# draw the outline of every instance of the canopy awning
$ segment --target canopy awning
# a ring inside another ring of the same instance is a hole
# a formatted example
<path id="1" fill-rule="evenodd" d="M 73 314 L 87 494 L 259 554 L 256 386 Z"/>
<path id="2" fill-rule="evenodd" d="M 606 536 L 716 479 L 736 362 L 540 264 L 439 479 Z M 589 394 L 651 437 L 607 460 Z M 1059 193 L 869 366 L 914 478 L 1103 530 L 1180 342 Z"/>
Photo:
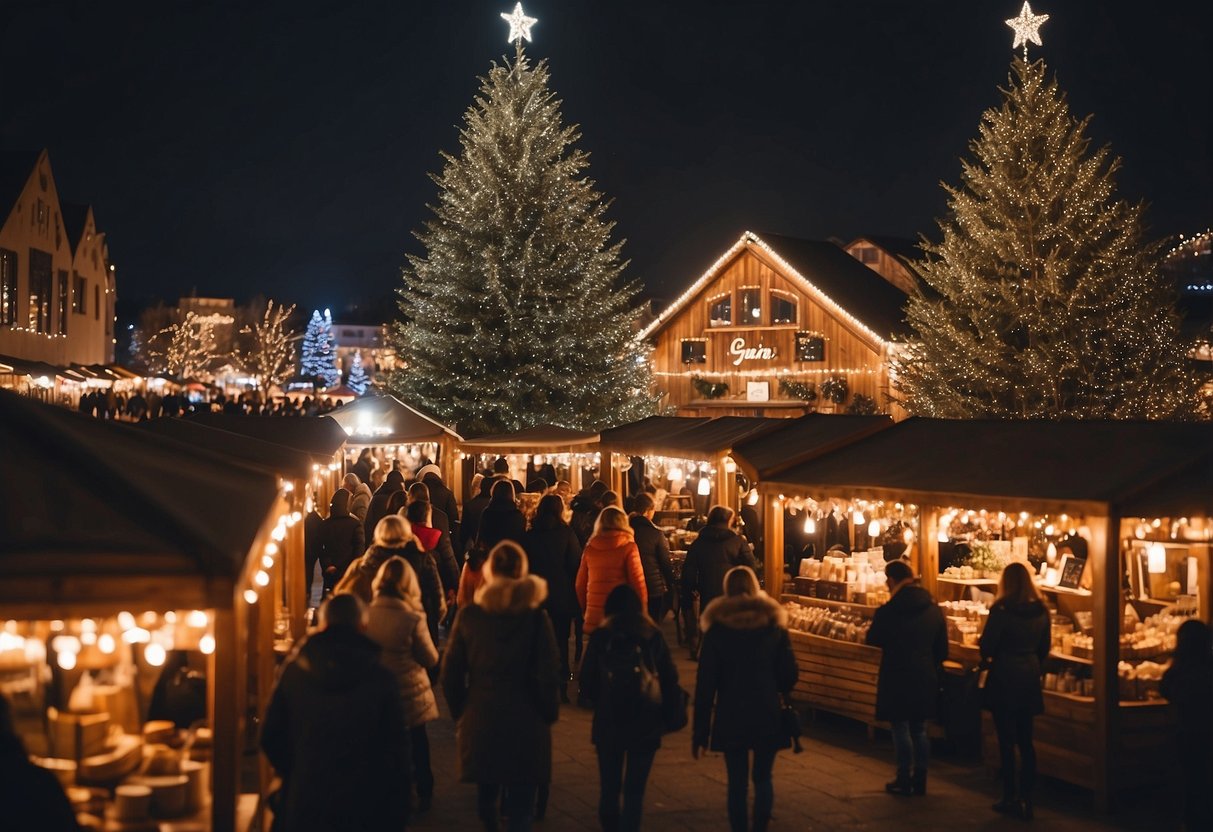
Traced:
<path id="1" fill-rule="evenodd" d="M 322 417 L 260 416 L 234 415 L 207 412 L 191 414 L 185 418 L 189 421 L 208 427 L 231 432 L 301 451 L 311 455 L 315 461 L 328 463 L 336 452 L 344 446 L 348 437 L 336 422 L 326 416 Z"/>
<path id="2" fill-rule="evenodd" d="M 919 501 L 972 499 L 1000 501 L 1029 500 L 1039 503 L 1082 504 L 1087 508 L 1124 508 L 1145 504 L 1151 487 L 1160 486 L 1202 461 L 1213 459 L 1213 425 L 1206 423 L 1100 421 L 1054 421 L 948 420 L 912 418 L 862 440 L 779 473 L 767 483 L 790 494 L 807 490 Z"/>
<path id="3" fill-rule="evenodd" d="M 9 369 L 0 369 L 0 372 L 36 377 L 44 377 L 51 378 L 64 375 L 64 370 L 44 362 L 27 360 L 12 356 L 0 354 L 0 364 Z"/>
<path id="4" fill-rule="evenodd" d="M 710 417 L 651 416 L 636 422 L 625 424 L 602 431 L 600 435 L 600 451 L 633 455 L 664 454 L 663 449 L 671 436 L 695 426 L 707 423 Z"/>
<path id="5" fill-rule="evenodd" d="M 732 456 L 741 468 L 752 481 L 763 481 L 816 456 L 832 451 L 877 432 L 893 426 L 894 422 L 890 417 L 882 415 L 869 416 L 822 414 L 812 413 L 793 419 L 779 420 L 784 423 L 772 430 L 741 440 L 733 445 Z"/>
<path id="6" fill-rule="evenodd" d="M 98 420 L 10 393 L 0 392 L 0 480 L 0 594 L 0 608 L 45 611 L 75 605 L 127 603 L 155 607 L 176 603 L 230 605 L 235 582 L 256 539 L 268 526 L 278 498 L 275 477 L 231 465 L 171 439 L 152 440 L 131 426 Z"/>
<path id="7" fill-rule="evenodd" d="M 729 453 L 737 443 L 773 430 L 786 423 L 784 419 L 764 417 L 721 416 L 716 418 L 656 417 L 602 432 L 601 450 L 632 455 L 658 455 L 685 458 L 703 458 Z"/>
<path id="8" fill-rule="evenodd" d="M 309 453 L 283 445 L 264 441 L 253 437 L 211 427 L 189 420 L 173 418 L 157 418 L 137 423 L 136 429 L 149 434 L 149 438 L 160 437 L 184 443 L 203 452 L 230 459 L 232 463 L 253 468 L 287 478 L 308 478 L 312 472 L 313 458 Z"/>
<path id="9" fill-rule="evenodd" d="M 461 441 L 461 437 L 453 430 L 427 415 L 392 396 L 365 397 L 326 414 L 346 432 L 348 445 L 374 445 L 437 442 L 445 438 Z"/>
<path id="10" fill-rule="evenodd" d="M 507 453 L 544 452 L 584 452 L 594 450 L 593 446 L 599 442 L 600 434 L 596 432 L 586 432 L 549 424 L 544 424 L 513 432 L 475 437 L 464 440 L 460 445 L 463 450 L 470 453 L 485 452 Z"/>

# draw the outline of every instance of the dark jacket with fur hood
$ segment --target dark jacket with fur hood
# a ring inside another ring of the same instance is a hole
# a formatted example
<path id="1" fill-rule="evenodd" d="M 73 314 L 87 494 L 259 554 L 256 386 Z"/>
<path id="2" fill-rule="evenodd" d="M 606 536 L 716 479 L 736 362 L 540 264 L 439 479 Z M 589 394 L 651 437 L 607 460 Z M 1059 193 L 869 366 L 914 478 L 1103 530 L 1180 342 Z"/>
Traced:
<path id="1" fill-rule="evenodd" d="M 940 683 L 941 666 L 948 653 L 946 625 L 943 614 L 928 592 L 920 586 L 910 585 L 899 589 L 889 601 L 876 610 L 866 640 L 868 644 L 882 648 L 876 700 L 876 718 L 885 721 L 910 721 L 930 718 L 936 715 Z"/>
<path id="2" fill-rule="evenodd" d="M 700 625 L 703 635 L 695 690 L 693 743 L 719 751 L 734 749 L 781 749 L 791 745 L 781 723 L 781 696 L 790 693 L 798 678 L 798 669 L 786 627 L 788 613 L 764 592 L 757 595 L 723 596 L 709 603 L 701 616 Z"/>
<path id="3" fill-rule="evenodd" d="M 446 648 L 441 677 L 443 692 L 456 722 L 460 778 L 464 782 L 516 785 L 549 783 L 551 778 L 551 725 L 558 716 L 559 663 L 551 621 L 539 607 L 547 597 L 546 581 L 531 575 L 517 580 L 494 578 L 477 591 L 475 604 L 459 609 Z"/>

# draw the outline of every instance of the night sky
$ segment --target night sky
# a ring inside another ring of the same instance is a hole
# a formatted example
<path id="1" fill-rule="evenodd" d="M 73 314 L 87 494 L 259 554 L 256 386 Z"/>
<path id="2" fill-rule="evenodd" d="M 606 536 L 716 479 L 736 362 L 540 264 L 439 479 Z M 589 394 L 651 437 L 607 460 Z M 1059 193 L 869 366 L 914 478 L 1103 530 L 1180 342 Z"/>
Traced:
<path id="1" fill-rule="evenodd" d="M 109 239 L 125 316 L 147 300 L 189 293 L 246 298 L 254 293 L 339 311 L 389 296 L 436 190 L 426 174 L 439 168 L 438 150 L 457 150 L 457 126 L 490 63 L 510 51 L 501 14 L 514 0 L 375 1 L 142 0 L 6 0 L 0 4 L 0 149 L 48 149 L 63 199 L 92 203 Z M 945 206 L 939 180 L 958 181 L 958 160 L 1008 75 L 1012 34 L 1002 21 L 1019 13 L 1020 0 L 680 3 L 529 0 L 524 9 L 539 19 L 528 54 L 548 60 L 566 121 L 580 124 L 593 178 L 608 198 L 635 277 L 659 295 L 672 293 L 696 277 L 747 228 L 816 238 L 931 233 Z M 1050 15 L 1039 50 L 1066 89 L 1076 115 L 1095 114 L 1092 135 L 1124 158 L 1121 193 L 1151 202 L 1150 220 L 1155 236 L 1202 230 L 1213 223 L 1211 6 L 1193 2 L 1129 3 L 1094 0 L 1038 0 L 1033 9 Z"/>

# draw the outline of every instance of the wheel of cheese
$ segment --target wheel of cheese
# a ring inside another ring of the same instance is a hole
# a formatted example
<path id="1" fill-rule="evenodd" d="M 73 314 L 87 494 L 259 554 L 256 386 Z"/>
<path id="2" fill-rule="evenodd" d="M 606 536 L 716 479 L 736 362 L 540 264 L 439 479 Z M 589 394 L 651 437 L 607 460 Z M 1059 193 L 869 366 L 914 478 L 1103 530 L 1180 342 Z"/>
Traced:
<path id="1" fill-rule="evenodd" d="M 115 787 L 114 814 L 116 819 L 122 821 L 133 822 L 145 820 L 150 812 L 153 792 L 151 788 L 145 785 L 133 784 L 124 784 Z"/>
<path id="2" fill-rule="evenodd" d="M 172 721 L 164 720 L 152 720 L 144 724 L 143 731 L 143 736 L 146 743 L 166 743 L 175 737 L 176 727 Z"/>
<path id="3" fill-rule="evenodd" d="M 144 774 L 150 776 L 162 776 L 177 775 L 181 773 L 180 768 L 181 761 L 179 752 L 166 745 L 160 744 L 144 746 Z"/>

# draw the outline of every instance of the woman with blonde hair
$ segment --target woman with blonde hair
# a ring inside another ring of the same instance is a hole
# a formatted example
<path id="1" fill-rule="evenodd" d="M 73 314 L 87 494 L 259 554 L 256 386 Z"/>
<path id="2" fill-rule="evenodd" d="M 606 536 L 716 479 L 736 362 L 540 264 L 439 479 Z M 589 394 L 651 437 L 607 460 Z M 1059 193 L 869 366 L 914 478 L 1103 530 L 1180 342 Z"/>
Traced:
<path id="1" fill-rule="evenodd" d="M 774 797 L 772 771 L 776 753 L 792 744 L 781 717 L 783 701 L 795 685 L 799 671 L 787 630 L 787 613 L 781 605 L 760 589 L 756 575 L 748 566 L 737 566 L 727 571 L 722 582 L 724 594 L 708 603 L 700 618 L 702 641 L 695 689 L 692 746 L 693 755 L 697 760 L 705 748 L 724 753 L 727 776 L 727 814 L 732 832 L 747 831 L 748 781 L 754 783 L 753 832 L 765 832 L 771 820 Z"/>
<path id="2" fill-rule="evenodd" d="M 406 518 L 393 514 L 381 518 L 375 526 L 372 544 L 361 557 L 351 562 L 344 575 L 334 589 L 334 593 L 351 593 L 357 595 L 367 606 L 373 601 L 373 582 L 383 564 L 393 556 L 403 556 L 405 547 L 413 540 L 411 527 Z"/>
<path id="3" fill-rule="evenodd" d="M 979 642 L 982 659 L 989 667 L 985 691 L 996 729 L 1000 750 L 1003 791 L 1002 800 L 993 806 L 995 811 L 1029 820 L 1033 817 L 1033 791 L 1036 775 L 1036 757 L 1033 744 L 1033 717 L 1044 712 L 1040 666 L 1051 650 L 1051 616 L 1024 563 L 1014 562 L 1005 567 L 1000 580 L 998 594 Z M 1020 770 L 1016 778 L 1015 752 L 1019 748 Z"/>
<path id="4" fill-rule="evenodd" d="M 434 785 L 426 723 L 438 719 L 439 713 L 427 670 L 438 664 L 439 656 L 430 634 L 418 578 L 412 566 L 400 556 L 392 556 L 382 564 L 373 582 L 374 599 L 370 605 L 366 635 L 381 646 L 380 661 L 398 680 L 405 721 L 410 733 L 411 752 L 418 800 L 416 807 L 420 813 L 431 807 Z"/>
<path id="5" fill-rule="evenodd" d="M 529 830 L 539 790 L 550 782 L 552 750 L 551 728 L 558 716 L 559 663 L 551 621 L 540 607 L 548 595 L 544 579 L 529 574 L 526 553 L 515 543 L 503 540 L 492 549 L 485 565 L 486 582 L 476 593 L 474 604 L 459 607 L 449 638 L 441 674 L 443 691 L 456 724 L 460 780 L 477 784 L 477 811 L 486 829 L 498 830 L 498 800 L 503 788 L 510 830 Z"/>
<path id="6" fill-rule="evenodd" d="M 631 586 L 646 607 L 648 598 L 642 562 L 627 515 L 616 506 L 603 508 L 594 524 L 593 533 L 584 547 L 575 582 L 577 597 L 584 616 L 584 633 L 589 634 L 603 621 L 605 601 L 612 590 L 623 583 Z"/>

